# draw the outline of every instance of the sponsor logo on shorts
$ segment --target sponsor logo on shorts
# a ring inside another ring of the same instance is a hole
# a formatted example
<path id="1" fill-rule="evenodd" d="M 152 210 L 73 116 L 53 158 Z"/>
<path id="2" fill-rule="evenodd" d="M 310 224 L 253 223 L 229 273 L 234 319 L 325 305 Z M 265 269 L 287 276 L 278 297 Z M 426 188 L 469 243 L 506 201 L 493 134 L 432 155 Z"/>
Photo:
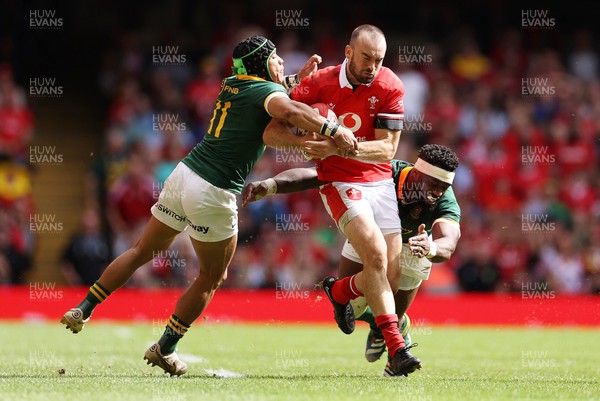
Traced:
<path id="1" fill-rule="evenodd" d="M 158 210 L 179 221 L 185 221 L 187 216 L 183 216 L 176 213 L 167 207 L 157 202 L 156 206 Z"/>
<path id="2" fill-rule="evenodd" d="M 361 191 L 355 188 L 352 187 L 347 190 L 346 189 L 346 194 L 349 200 L 360 200 L 362 199 L 362 195 Z"/>
<path id="3" fill-rule="evenodd" d="M 195 225 L 188 220 L 187 221 L 188 225 L 193 229 L 198 232 L 203 234 L 207 234 L 210 228 L 210 227 Z"/>

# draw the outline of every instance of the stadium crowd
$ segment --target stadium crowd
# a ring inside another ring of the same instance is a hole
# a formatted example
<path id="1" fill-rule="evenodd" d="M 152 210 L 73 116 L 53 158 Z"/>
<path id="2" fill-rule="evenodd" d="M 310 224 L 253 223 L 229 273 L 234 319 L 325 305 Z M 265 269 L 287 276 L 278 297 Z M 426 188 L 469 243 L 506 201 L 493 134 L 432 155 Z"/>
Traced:
<path id="1" fill-rule="evenodd" d="M 485 291 L 520 292 L 539 282 L 558 293 L 600 293 L 600 55 L 594 48 L 592 31 L 571 31 L 572 47 L 563 49 L 535 46 L 526 30 L 507 27 L 484 48 L 469 30 L 458 30 L 449 41 L 437 42 L 412 37 L 408 39 L 382 25 L 389 41 L 384 64 L 396 72 L 405 84 L 405 126 L 396 157 L 414 163 L 419 147 L 427 143 L 443 144 L 457 151 L 461 162 L 453 187 L 462 210 L 460 242 L 450 262 L 434 265 L 431 279 L 422 286 L 427 291 Z M 327 25 L 311 21 L 310 29 L 279 29 L 272 23 L 263 28 L 247 25 L 220 29 L 199 49 L 187 35 L 160 38 L 142 29 L 117 35 L 104 58 L 98 82 L 101 93 L 109 100 L 101 155 L 91 168 L 88 205 L 93 215 L 105 217 L 112 255 L 121 254 L 138 237 L 167 175 L 204 134 L 211 118 L 221 79 L 231 73 L 231 50 L 241 38 L 260 33 L 273 39 L 289 73 L 296 72 L 313 52 L 323 56 L 322 67 L 341 63 L 345 35 L 335 35 Z M 343 239 L 324 209 L 315 190 L 286 196 L 273 196 L 240 209 L 240 243 L 223 287 L 309 289 L 325 275 L 335 273 Z M 13 177 L 27 165 L 27 150 L 34 122 L 21 88 L 13 81 L 9 65 L 0 66 L 0 250 L 0 281 L 8 282 L 29 266 L 32 249 L 27 223 L 31 198 L 27 182 L 14 183 Z M 181 236 L 169 251 L 163 252 L 133 276 L 130 286 L 178 286 L 187 284 L 198 271 L 191 244 Z M 269 149 L 251 172 L 250 180 L 264 179 L 292 167 L 313 165 L 295 149 Z M 85 255 L 77 257 L 65 249 L 65 262 L 85 264 Z"/>

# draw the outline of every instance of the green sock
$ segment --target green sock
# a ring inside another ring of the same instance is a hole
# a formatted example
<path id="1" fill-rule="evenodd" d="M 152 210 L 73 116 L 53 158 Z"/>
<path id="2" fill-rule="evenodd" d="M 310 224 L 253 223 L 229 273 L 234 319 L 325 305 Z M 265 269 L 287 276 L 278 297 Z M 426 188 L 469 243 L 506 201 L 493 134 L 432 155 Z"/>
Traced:
<path id="1" fill-rule="evenodd" d="M 360 316 L 355 319 L 358 320 L 366 322 L 370 325 L 371 330 L 372 330 L 381 335 L 382 335 L 381 330 L 380 330 L 375 322 L 375 318 L 372 311 L 370 307 L 367 307 L 367 308 L 364 313 Z"/>
<path id="2" fill-rule="evenodd" d="M 91 315 L 95 307 L 106 299 L 111 293 L 111 292 L 104 288 L 97 280 L 90 288 L 84 300 L 76 307 L 82 310 L 83 314 L 83 318 L 86 319 Z"/>
<path id="3" fill-rule="evenodd" d="M 370 307 L 367 308 L 364 313 L 360 316 L 355 319 L 366 322 L 370 325 L 371 330 L 375 331 L 377 333 L 381 334 L 381 330 L 378 327 L 375 322 L 375 317 L 374 319 L 373 313 Z M 402 322 L 400 328 L 400 332 L 403 333 L 403 337 L 405 335 L 404 331 L 405 331 L 407 323 L 407 319 L 399 318 Z"/>
<path id="4" fill-rule="evenodd" d="M 158 342 L 160 346 L 161 352 L 163 355 L 167 355 L 173 353 L 179 340 L 182 338 L 187 331 L 189 329 L 190 325 L 184 322 L 176 316 L 172 315 L 167 323 L 165 330 L 162 336 Z"/>

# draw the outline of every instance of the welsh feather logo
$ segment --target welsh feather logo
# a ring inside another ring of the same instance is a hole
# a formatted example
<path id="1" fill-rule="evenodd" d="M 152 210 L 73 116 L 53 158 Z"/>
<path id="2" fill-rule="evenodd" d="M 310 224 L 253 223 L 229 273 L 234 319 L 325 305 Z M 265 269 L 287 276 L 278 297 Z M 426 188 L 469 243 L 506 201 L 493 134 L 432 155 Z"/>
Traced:
<path id="1" fill-rule="evenodd" d="M 353 187 L 346 190 L 346 194 L 349 200 L 358 200 L 362 199 L 362 195 L 361 191 Z"/>

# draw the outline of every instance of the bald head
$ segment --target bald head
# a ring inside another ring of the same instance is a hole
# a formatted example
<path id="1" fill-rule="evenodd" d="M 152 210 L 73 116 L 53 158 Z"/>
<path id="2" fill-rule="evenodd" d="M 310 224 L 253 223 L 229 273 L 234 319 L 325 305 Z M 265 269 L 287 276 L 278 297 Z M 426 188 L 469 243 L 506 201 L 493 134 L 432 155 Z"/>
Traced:
<path id="1" fill-rule="evenodd" d="M 376 77 L 380 70 L 387 46 L 384 34 L 380 29 L 372 25 L 360 25 L 352 32 L 349 45 L 345 47 L 345 54 L 348 61 L 347 66 L 347 75 L 349 80 L 353 85 L 362 84 L 370 84 Z"/>
<path id="2" fill-rule="evenodd" d="M 383 32 L 377 27 L 373 25 L 365 24 L 359 26 L 353 30 L 350 39 L 350 44 L 351 46 L 359 40 L 366 40 L 370 42 L 378 42 L 383 41 L 385 44 L 385 36 Z"/>

